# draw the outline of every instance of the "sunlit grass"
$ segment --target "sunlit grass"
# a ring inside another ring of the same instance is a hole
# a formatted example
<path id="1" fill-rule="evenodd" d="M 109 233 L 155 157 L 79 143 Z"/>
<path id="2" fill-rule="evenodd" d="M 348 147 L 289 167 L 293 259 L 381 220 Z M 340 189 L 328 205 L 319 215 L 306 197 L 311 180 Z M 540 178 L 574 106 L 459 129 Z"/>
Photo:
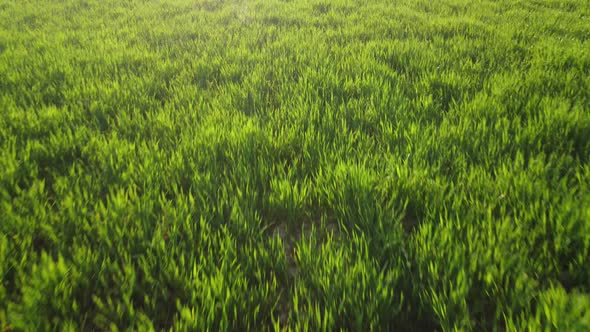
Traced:
<path id="1" fill-rule="evenodd" d="M 590 6 L 587 1 L 525 0 L 520 1 L 414 0 L 386 1 L 300 0 L 28 1 L 0 3 L 0 330 L 220 330 L 431 330 L 590 331 Z"/>

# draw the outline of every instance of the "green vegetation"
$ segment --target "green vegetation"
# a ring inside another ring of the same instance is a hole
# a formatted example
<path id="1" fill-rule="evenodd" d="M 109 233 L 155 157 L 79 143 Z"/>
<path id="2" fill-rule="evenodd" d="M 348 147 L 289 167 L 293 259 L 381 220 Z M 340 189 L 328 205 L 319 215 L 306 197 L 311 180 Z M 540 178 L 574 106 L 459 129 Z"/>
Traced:
<path id="1" fill-rule="evenodd" d="M 590 2 L 583 0 L 173 0 L 2 0 L 0 12 L 0 331 L 206 330 L 215 331 L 309 330 L 502 331 L 590 331 Z"/>

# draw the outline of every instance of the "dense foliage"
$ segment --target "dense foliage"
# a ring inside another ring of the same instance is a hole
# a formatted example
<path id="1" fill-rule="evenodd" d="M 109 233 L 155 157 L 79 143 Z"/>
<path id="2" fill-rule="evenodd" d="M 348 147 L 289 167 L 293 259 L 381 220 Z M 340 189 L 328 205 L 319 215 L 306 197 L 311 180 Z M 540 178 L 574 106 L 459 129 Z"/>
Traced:
<path id="1" fill-rule="evenodd" d="M 590 331 L 590 2 L 583 0 L 72 0 L 2 0 L 0 12 L 0 330 L 31 331 L 58 330 L 310 330 L 427 330 Z"/>

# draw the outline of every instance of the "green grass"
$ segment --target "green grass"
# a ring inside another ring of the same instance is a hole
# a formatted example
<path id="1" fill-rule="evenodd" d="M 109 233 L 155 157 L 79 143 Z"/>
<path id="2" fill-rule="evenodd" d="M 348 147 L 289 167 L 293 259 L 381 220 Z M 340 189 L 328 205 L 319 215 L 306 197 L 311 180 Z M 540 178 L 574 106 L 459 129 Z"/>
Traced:
<path id="1" fill-rule="evenodd" d="M 0 11 L 0 331 L 208 330 L 409 331 L 590 331 L 590 2 L 583 0 L 363 0 L 106 0 L 22 1 L 3 0 Z"/>

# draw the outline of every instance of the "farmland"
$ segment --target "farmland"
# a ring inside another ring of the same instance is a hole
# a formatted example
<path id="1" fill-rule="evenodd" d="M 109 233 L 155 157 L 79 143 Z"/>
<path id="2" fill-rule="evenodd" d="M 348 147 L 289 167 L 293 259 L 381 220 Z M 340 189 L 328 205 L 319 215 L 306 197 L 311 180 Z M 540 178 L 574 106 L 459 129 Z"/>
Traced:
<path id="1" fill-rule="evenodd" d="M 590 2 L 583 0 L 125 0 L 1 0 L 0 5 L 0 331 L 115 331 L 119 330 L 258 331 L 300 330 L 317 331 L 590 331 Z"/>

